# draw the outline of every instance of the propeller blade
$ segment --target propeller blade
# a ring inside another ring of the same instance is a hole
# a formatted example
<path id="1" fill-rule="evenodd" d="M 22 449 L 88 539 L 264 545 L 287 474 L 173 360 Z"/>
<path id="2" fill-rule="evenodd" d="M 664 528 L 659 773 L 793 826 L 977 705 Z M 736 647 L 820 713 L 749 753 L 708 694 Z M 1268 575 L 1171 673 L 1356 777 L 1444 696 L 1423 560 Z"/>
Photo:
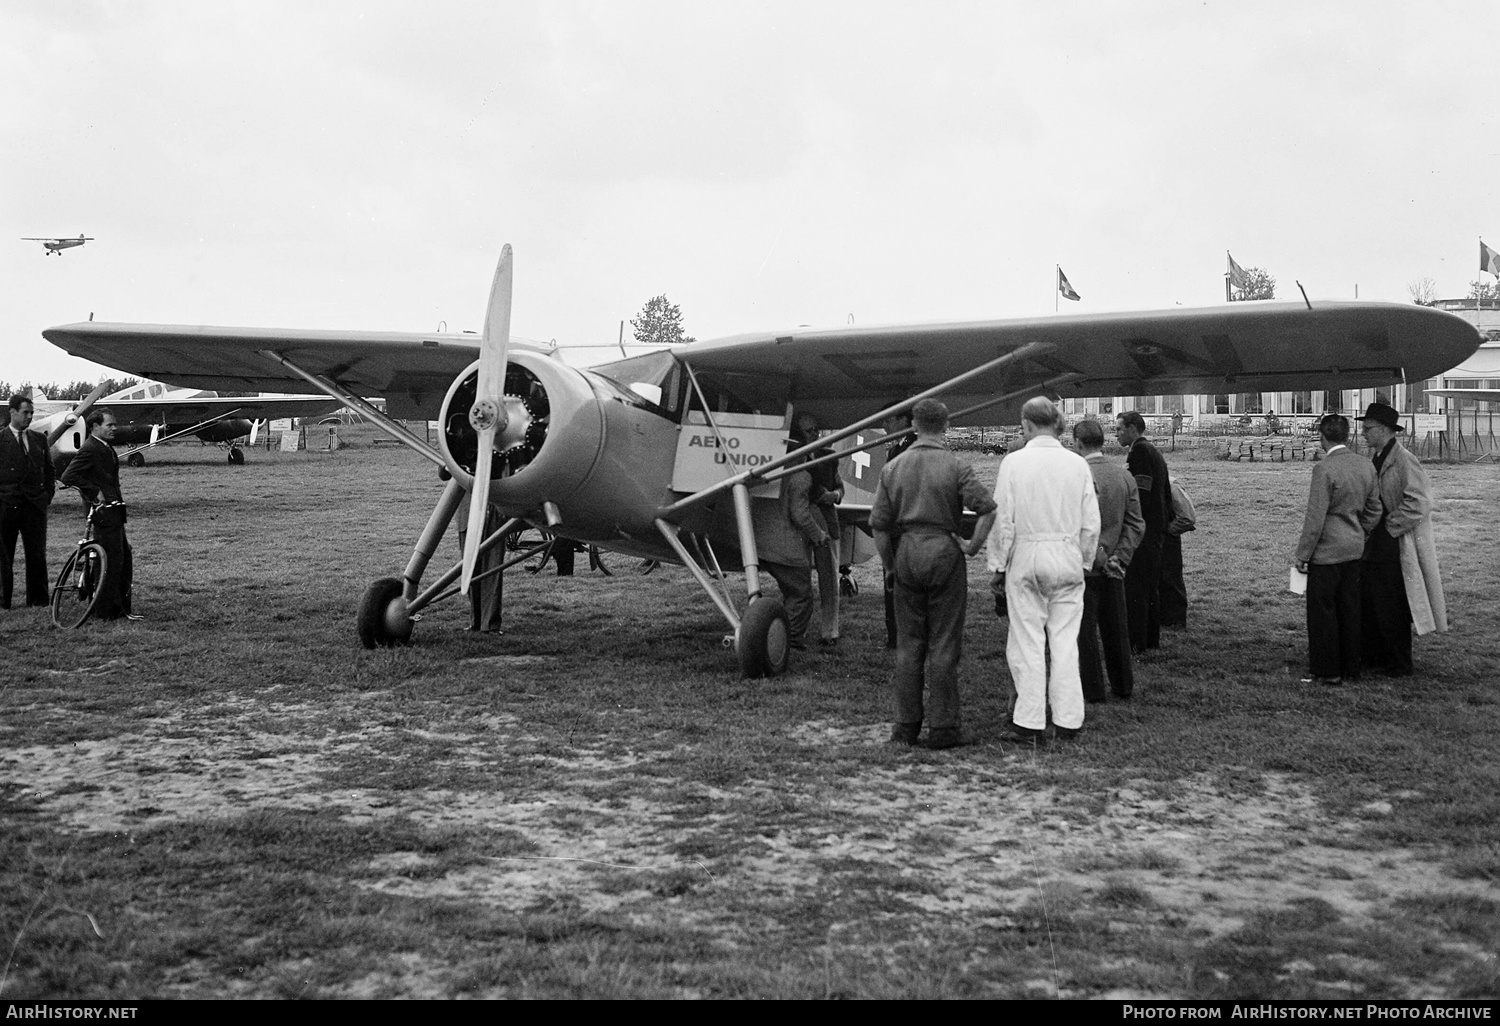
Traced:
<path id="1" fill-rule="evenodd" d="M 467 594 L 477 566 L 480 545 L 485 535 L 483 527 L 489 502 L 489 485 L 496 429 L 492 427 L 478 432 L 478 447 L 473 486 L 470 493 L 468 527 L 464 546 L 460 587 L 461 593 Z"/>
<path id="2" fill-rule="evenodd" d="M 479 546 L 484 536 L 483 525 L 489 502 L 489 486 L 495 440 L 498 433 L 506 427 L 508 419 L 504 403 L 504 388 L 510 331 L 513 264 L 512 247 L 507 243 L 502 250 L 493 279 L 481 344 L 475 401 L 469 412 L 469 420 L 478 437 L 478 449 L 469 509 L 469 527 L 464 550 L 460 587 L 462 593 L 467 594 L 477 563 Z"/>
<path id="3" fill-rule="evenodd" d="M 253 447 L 256 443 L 260 426 L 262 422 L 259 418 L 251 421 L 251 428 L 249 438 L 249 445 Z"/>
<path id="4" fill-rule="evenodd" d="M 101 383 L 68 415 L 61 418 L 48 434 L 47 443 L 49 447 L 55 444 L 65 432 L 86 415 L 89 410 L 105 393 L 108 387 L 108 383 Z"/>

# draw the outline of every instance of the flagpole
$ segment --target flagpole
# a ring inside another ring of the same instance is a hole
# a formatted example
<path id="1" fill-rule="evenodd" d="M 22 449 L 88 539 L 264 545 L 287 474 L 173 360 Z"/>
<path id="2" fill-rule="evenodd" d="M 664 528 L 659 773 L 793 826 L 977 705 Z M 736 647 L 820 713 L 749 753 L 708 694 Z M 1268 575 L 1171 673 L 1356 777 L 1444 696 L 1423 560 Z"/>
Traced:
<path id="1" fill-rule="evenodd" d="M 1055 264 L 1054 295 L 1054 313 L 1059 312 L 1059 298 L 1061 287 L 1061 277 L 1060 264 Z"/>

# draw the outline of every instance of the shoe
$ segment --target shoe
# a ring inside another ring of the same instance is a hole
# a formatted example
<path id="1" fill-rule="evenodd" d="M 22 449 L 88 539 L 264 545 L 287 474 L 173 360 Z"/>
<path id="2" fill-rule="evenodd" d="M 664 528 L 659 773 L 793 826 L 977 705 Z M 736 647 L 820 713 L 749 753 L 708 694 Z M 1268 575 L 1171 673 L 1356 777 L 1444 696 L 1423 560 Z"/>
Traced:
<path id="1" fill-rule="evenodd" d="M 1056 739 L 1060 741 L 1073 742 L 1078 740 L 1082 732 L 1082 728 L 1065 728 L 1058 726 L 1054 726 L 1054 734 Z"/>
<path id="2" fill-rule="evenodd" d="M 819 646 L 825 648 L 832 648 L 837 646 L 839 642 L 839 636 L 835 636 L 833 637 L 824 637 L 819 639 Z"/>
<path id="3" fill-rule="evenodd" d="M 1045 747 L 1047 740 L 1045 733 L 1029 728 L 1022 727 L 1012 723 L 1000 736 L 999 741 L 1034 748 Z"/>
<path id="4" fill-rule="evenodd" d="M 125 619 L 131 621 L 140 621 L 144 619 L 144 615 L 128 613 L 123 615 Z"/>
<path id="5" fill-rule="evenodd" d="M 791 640 L 789 643 L 789 648 L 796 651 L 805 651 L 807 647 L 806 642 L 802 640 Z"/>
<path id="6" fill-rule="evenodd" d="M 1325 677 L 1320 679 L 1319 683 L 1332 687 L 1341 687 L 1343 684 L 1343 679 L 1340 677 Z"/>
<path id="7" fill-rule="evenodd" d="M 945 750 L 965 745 L 969 743 L 963 736 L 959 728 L 934 728 L 929 731 L 927 748 L 931 750 Z"/>
<path id="8" fill-rule="evenodd" d="M 886 743 L 890 746 L 913 747 L 917 742 L 921 727 L 921 723 L 911 724 L 903 724 L 899 723 L 894 725 L 890 737 Z"/>

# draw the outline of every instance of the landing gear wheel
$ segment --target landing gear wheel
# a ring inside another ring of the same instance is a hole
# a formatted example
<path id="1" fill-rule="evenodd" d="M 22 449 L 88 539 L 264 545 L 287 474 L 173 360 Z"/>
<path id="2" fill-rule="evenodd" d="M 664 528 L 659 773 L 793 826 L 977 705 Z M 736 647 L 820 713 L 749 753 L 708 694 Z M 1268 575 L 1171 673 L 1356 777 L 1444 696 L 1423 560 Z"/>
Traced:
<path id="1" fill-rule="evenodd" d="M 231 465 L 244 465 L 245 461 L 245 456 L 243 450 L 237 447 L 231 447 L 228 452 L 228 463 Z"/>
<path id="2" fill-rule="evenodd" d="M 132 467 L 143 467 L 147 461 L 142 453 L 137 452 L 129 454 L 126 458 L 126 465 Z"/>
<path id="3" fill-rule="evenodd" d="M 53 623 L 59 628 L 72 629 L 79 627 L 88 619 L 100 597 L 108 561 L 103 545 L 97 542 L 90 542 L 81 546 L 70 556 L 57 577 L 50 600 L 50 610 Z"/>
<path id="4" fill-rule="evenodd" d="M 736 640 L 736 648 L 743 676 L 747 678 L 774 677 L 784 672 L 789 664 L 791 646 L 787 617 L 780 601 L 762 596 L 753 599 L 747 607 L 741 621 Z"/>
<path id="5" fill-rule="evenodd" d="M 414 623 L 407 612 L 403 582 L 395 578 L 383 578 L 372 583 L 362 598 L 357 617 L 357 624 L 360 641 L 365 648 L 394 647 L 409 644 Z"/>

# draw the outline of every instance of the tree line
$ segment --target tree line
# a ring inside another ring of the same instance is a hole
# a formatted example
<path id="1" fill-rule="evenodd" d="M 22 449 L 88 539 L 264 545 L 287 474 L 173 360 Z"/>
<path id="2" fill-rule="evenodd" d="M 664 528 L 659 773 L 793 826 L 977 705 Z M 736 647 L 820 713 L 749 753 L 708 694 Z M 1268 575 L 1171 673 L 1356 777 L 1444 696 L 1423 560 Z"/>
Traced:
<path id="1" fill-rule="evenodd" d="M 82 400 L 101 384 L 107 386 L 103 394 L 108 395 L 138 384 L 140 380 L 131 376 L 123 379 L 103 378 L 96 382 L 88 381 L 76 381 L 67 383 L 22 381 L 15 386 L 5 381 L 0 381 L 0 395 L 8 400 L 11 395 L 22 394 L 56 400 Z"/>

